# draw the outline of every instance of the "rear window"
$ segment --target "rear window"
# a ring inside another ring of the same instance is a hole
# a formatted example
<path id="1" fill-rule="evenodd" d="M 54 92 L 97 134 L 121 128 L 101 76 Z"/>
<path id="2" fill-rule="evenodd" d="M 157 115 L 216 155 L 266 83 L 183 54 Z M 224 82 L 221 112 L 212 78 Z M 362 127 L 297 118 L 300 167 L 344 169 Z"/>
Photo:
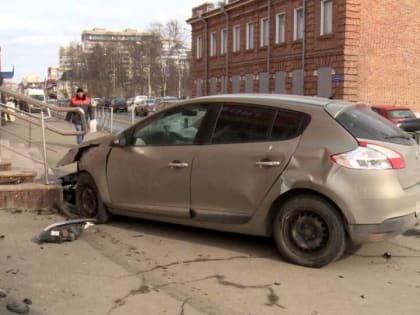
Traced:
<path id="1" fill-rule="evenodd" d="M 393 119 L 416 118 L 415 114 L 412 111 L 408 110 L 393 110 L 389 111 L 389 117 Z"/>
<path id="2" fill-rule="evenodd" d="M 413 143 L 411 137 L 392 123 L 374 112 L 369 107 L 353 107 L 338 115 L 336 119 L 342 126 L 356 138 L 373 140 L 393 143 L 406 145 L 410 145 Z"/>

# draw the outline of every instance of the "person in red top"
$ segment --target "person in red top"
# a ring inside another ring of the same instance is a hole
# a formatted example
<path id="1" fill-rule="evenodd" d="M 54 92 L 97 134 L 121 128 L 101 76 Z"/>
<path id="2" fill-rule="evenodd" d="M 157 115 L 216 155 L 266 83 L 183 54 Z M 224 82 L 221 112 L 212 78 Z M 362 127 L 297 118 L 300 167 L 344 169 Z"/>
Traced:
<path id="1" fill-rule="evenodd" d="M 76 106 L 82 109 L 85 114 L 85 118 L 91 120 L 95 119 L 95 114 L 92 106 L 91 105 L 91 99 L 86 94 L 82 88 L 78 88 L 75 96 L 71 98 L 70 106 Z M 77 113 L 71 112 L 67 119 L 74 124 L 77 131 L 82 131 L 83 127 L 82 120 L 82 116 Z M 84 136 L 82 135 L 76 135 L 77 144 L 83 143 Z"/>

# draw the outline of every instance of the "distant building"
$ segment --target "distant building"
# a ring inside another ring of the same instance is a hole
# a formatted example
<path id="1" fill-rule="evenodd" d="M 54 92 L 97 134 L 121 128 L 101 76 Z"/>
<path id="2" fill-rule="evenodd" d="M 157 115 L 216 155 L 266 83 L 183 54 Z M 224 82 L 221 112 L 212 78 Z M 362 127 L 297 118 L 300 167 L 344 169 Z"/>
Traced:
<path id="1" fill-rule="evenodd" d="M 72 78 L 80 78 L 80 74 L 85 68 L 79 66 L 81 57 L 90 57 L 85 59 L 96 60 L 100 68 L 99 72 L 111 82 L 111 86 L 107 89 L 106 93 L 117 95 L 127 95 L 135 93 L 160 95 L 162 87 L 158 88 L 156 83 L 152 91 L 153 80 L 157 81 L 158 74 L 153 73 L 152 66 L 157 64 L 166 69 L 174 65 L 179 69 L 178 74 L 181 79 L 181 73 L 189 72 L 190 49 L 179 45 L 154 33 L 142 32 L 132 29 L 127 29 L 121 32 L 111 31 L 101 28 L 95 28 L 91 30 L 84 30 L 81 35 L 81 44 L 74 43 L 67 47 L 60 47 L 60 62 L 59 71 L 62 75 L 59 84 L 59 90 L 69 90 L 70 86 L 76 84 Z M 89 86 L 94 86 L 96 82 L 90 82 Z M 177 85 L 181 85 L 182 81 L 178 79 Z M 102 95 L 100 91 L 96 93 Z"/>
<path id="2" fill-rule="evenodd" d="M 420 85 L 420 17 L 418 0 L 399 1 L 325 0 L 232 0 L 218 6 L 206 3 L 192 9 L 192 17 L 186 21 L 192 25 L 192 91 L 195 96 L 225 93 L 238 93 L 251 92 L 305 94 L 378 104 L 401 104 L 420 110 Z"/>
<path id="3" fill-rule="evenodd" d="M 153 35 L 149 33 L 141 32 L 134 29 L 126 29 L 121 32 L 110 31 L 103 28 L 94 28 L 91 30 L 84 30 L 81 35 L 81 39 L 82 45 L 84 51 L 89 51 L 93 49 L 95 45 L 99 44 L 102 45 L 109 43 L 140 42 L 148 39 Z"/>

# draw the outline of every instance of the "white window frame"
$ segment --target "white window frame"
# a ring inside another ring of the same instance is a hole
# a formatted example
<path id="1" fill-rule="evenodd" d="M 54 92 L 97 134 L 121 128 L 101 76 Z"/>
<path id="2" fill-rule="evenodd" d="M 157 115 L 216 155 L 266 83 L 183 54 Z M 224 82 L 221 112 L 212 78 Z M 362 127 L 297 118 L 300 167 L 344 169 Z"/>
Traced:
<path id="1" fill-rule="evenodd" d="M 240 38 L 240 27 L 241 26 L 238 25 L 234 26 L 232 31 L 233 35 L 233 46 L 232 51 L 235 52 L 239 52 L 240 50 L 240 43 L 241 45 Z"/>
<path id="2" fill-rule="evenodd" d="M 304 16 L 303 7 L 299 7 L 294 9 L 294 25 L 293 40 L 302 40 L 304 35 L 304 21 L 305 17 Z M 302 11 L 303 15 L 302 26 L 302 34 L 298 34 L 299 29 L 298 26 L 298 11 Z"/>
<path id="3" fill-rule="evenodd" d="M 333 33 L 333 1 L 331 0 L 321 0 L 321 8 L 320 29 L 320 35 L 324 35 Z M 327 13 L 326 11 L 326 5 L 331 5 L 330 9 Z M 327 28 L 326 27 L 326 18 L 329 18 L 329 24 Z M 328 14 L 328 16 L 325 15 Z"/>
<path id="4" fill-rule="evenodd" d="M 286 14 L 283 12 L 276 14 L 276 44 L 280 44 L 285 43 L 286 39 Z M 280 17 L 282 20 L 282 27 L 280 30 Z"/>
<path id="5" fill-rule="evenodd" d="M 223 55 L 227 53 L 227 48 L 228 42 L 227 38 L 228 34 L 227 29 L 223 29 L 221 30 L 221 34 L 220 43 L 221 41 L 220 50 L 221 54 Z"/>
<path id="6" fill-rule="evenodd" d="M 254 49 L 254 30 L 255 26 L 253 22 L 251 22 L 246 24 L 246 48 L 247 50 Z"/>
<path id="7" fill-rule="evenodd" d="M 217 52 L 217 37 L 216 32 L 211 32 L 210 35 L 210 56 L 216 56 Z"/>
<path id="8" fill-rule="evenodd" d="M 201 36 L 197 36 L 196 39 L 196 59 L 201 59 L 202 57 L 202 38 Z"/>
<path id="9" fill-rule="evenodd" d="M 263 47 L 264 47 L 268 46 L 269 38 L 269 18 L 267 17 L 265 17 L 261 19 L 260 24 L 260 46 Z M 266 23 L 267 27 L 266 29 L 267 33 L 266 35 L 264 31 L 265 29 L 265 23 Z"/>

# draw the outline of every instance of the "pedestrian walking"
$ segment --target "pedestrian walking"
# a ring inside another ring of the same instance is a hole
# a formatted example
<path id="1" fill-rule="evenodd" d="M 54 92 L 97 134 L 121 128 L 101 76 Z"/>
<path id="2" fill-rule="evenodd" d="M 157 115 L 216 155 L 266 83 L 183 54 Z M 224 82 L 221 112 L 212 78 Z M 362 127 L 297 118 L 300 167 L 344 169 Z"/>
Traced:
<path id="1" fill-rule="evenodd" d="M 9 110 L 14 112 L 15 110 L 15 102 L 13 97 L 9 97 L 7 102 L 6 105 L 9 109 Z M 10 122 L 14 122 L 15 120 L 15 116 L 7 113 L 5 115 L 5 120 Z"/>
<path id="2" fill-rule="evenodd" d="M 84 111 L 86 119 L 93 120 L 95 119 L 94 115 L 95 115 L 93 107 L 91 105 L 91 98 L 87 96 L 82 88 L 77 88 L 76 95 L 71 98 L 70 106 L 73 106 L 81 108 Z M 77 131 L 82 131 L 83 127 L 82 116 L 78 113 L 74 112 L 70 112 L 66 117 L 66 119 L 74 124 Z M 84 135 L 76 135 L 77 144 L 83 143 Z M 88 121 L 86 121 L 87 126 Z"/>

